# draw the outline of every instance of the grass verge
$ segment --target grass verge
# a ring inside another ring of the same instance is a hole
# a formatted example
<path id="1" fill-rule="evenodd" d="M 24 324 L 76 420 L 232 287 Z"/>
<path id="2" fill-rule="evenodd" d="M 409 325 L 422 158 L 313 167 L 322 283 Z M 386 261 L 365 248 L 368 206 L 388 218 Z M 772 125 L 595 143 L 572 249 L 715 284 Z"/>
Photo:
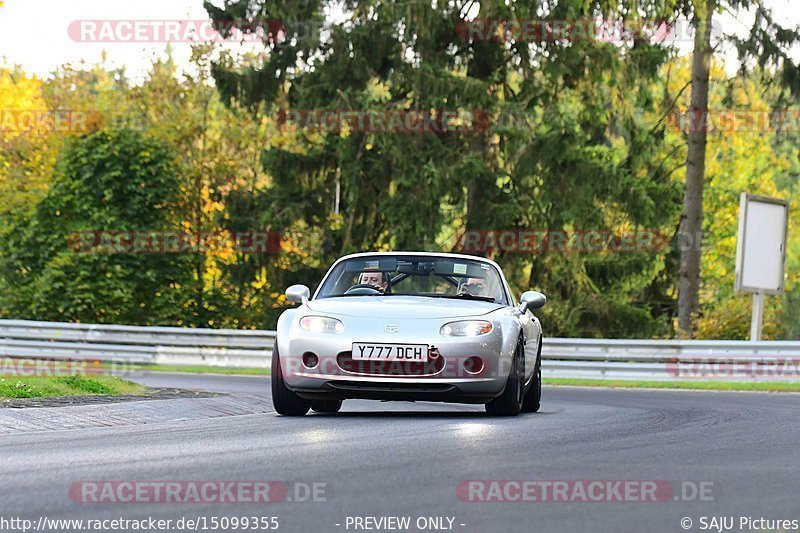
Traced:
<path id="1" fill-rule="evenodd" d="M 574 379 L 566 378 L 543 378 L 543 385 L 579 386 L 615 388 L 643 388 L 730 391 L 782 392 L 800 392 L 800 383 L 782 382 L 740 382 L 718 381 L 637 381 L 615 380 Z"/>
<path id="2" fill-rule="evenodd" d="M 53 376 L 45 377 L 39 376 L 35 377 L 8 375 L 2 375 L 0 379 L 0 398 L 30 398 L 60 396 L 143 394 L 146 390 L 146 387 L 110 375 L 95 375 L 90 377 L 79 375 Z"/>
<path id="3" fill-rule="evenodd" d="M 199 373 L 226 374 L 253 375 L 270 375 L 270 368 L 233 368 L 210 366 L 195 365 L 191 366 L 169 365 L 141 365 L 130 369 L 133 370 L 176 372 Z"/>
<path id="4" fill-rule="evenodd" d="M 30 377 L 0 376 L 0 398 L 16 398 L 67 395 L 106 394 L 138 394 L 144 391 L 145 387 L 111 376 L 99 374 L 91 377 L 75 376 L 51 377 Z M 637 388 L 732 391 L 778 392 L 800 392 L 800 383 L 780 382 L 681 381 L 641 381 L 556 378 L 543 378 L 544 385 L 618 388 Z M 153 371 L 239 375 L 253 375 L 270 376 L 270 368 L 230 368 L 202 365 L 183 366 L 179 365 L 136 365 L 124 369 L 131 372 L 142 371 Z"/>

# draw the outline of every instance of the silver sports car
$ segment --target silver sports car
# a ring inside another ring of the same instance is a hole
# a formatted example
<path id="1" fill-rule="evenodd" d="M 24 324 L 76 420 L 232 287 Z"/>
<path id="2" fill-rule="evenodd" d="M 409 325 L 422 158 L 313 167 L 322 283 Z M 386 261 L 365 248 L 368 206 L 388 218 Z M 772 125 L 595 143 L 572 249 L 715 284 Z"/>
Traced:
<path id="1" fill-rule="evenodd" d="M 531 290 L 522 294 L 519 305 L 514 300 L 502 271 L 495 262 L 475 256 L 439 253 L 394 252 L 347 255 L 333 264 L 312 297 L 307 286 L 295 285 L 287 289 L 286 298 L 301 305 L 286 311 L 279 317 L 272 359 L 272 393 L 275 410 L 282 415 L 305 415 L 309 409 L 324 413 L 338 412 L 344 399 L 415 400 L 486 404 L 488 414 L 510 416 L 539 410 L 541 391 L 541 355 L 542 332 L 539 320 L 530 312 L 545 305 L 545 295 Z"/>

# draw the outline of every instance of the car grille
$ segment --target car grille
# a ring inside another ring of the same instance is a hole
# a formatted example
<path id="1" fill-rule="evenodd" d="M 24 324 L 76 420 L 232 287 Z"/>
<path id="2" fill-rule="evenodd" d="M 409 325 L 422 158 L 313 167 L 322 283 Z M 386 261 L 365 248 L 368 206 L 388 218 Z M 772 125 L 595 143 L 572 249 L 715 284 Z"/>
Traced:
<path id="1" fill-rule="evenodd" d="M 337 362 L 340 368 L 347 372 L 356 374 L 390 376 L 425 376 L 437 374 L 444 368 L 444 358 L 440 356 L 436 359 L 425 362 L 401 361 L 369 361 L 353 360 L 351 351 L 339 353 L 337 357 Z"/>

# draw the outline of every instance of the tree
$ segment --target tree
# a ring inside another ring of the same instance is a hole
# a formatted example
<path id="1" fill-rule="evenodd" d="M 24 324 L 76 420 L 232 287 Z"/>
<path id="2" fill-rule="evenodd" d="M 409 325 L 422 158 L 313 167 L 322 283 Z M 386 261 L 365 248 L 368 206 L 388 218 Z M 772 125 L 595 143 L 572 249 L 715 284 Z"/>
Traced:
<path id="1" fill-rule="evenodd" d="M 215 51 L 212 47 L 201 45 L 193 48 L 193 73 L 180 75 L 171 59 L 155 62 L 147 80 L 140 86 L 131 89 L 128 100 L 131 111 L 127 118 L 175 150 L 182 185 L 177 201 L 182 230 L 188 233 L 212 232 L 229 237 L 235 232 L 260 232 L 266 230 L 258 216 L 257 199 L 270 180 L 261 165 L 261 150 L 276 132 L 266 127 L 258 113 L 252 114 L 234 104 L 227 108 L 210 81 L 209 58 Z M 183 289 L 191 295 L 184 323 L 199 327 L 264 327 L 275 298 L 263 272 L 271 266 L 273 255 L 227 249 L 218 252 L 198 253 L 187 259 L 193 263 L 194 277 Z"/>
<path id="2" fill-rule="evenodd" d="M 523 41 L 492 25 L 495 20 L 593 20 L 595 16 L 619 17 L 630 23 L 645 17 L 657 19 L 666 13 L 660 4 L 625 3 L 623 8 L 602 2 L 562 1 L 542 6 L 506 2 L 464 3 L 346 2 L 347 23 L 330 27 L 330 35 L 300 33 L 293 22 L 323 20 L 329 3 L 313 2 L 291 5 L 269 2 L 227 1 L 222 8 L 207 2 L 205 6 L 216 22 L 232 24 L 246 31 L 266 19 L 285 19 L 285 35 L 267 35 L 265 59 L 243 67 L 218 62 L 213 74 L 223 97 L 274 114 L 296 110 L 351 110 L 380 113 L 480 110 L 487 121 L 455 131 L 430 131 L 422 134 L 354 129 L 322 131 L 286 124 L 287 143 L 267 146 L 263 161 L 274 182 L 260 200 L 264 219 L 306 238 L 295 242 L 304 265 L 318 270 L 339 254 L 364 249 L 440 249 L 454 246 L 447 237 L 464 229 L 633 230 L 666 225 L 679 205 L 676 185 L 664 176 L 654 158 L 660 142 L 650 125 L 636 119 L 626 101 L 644 106 L 653 99 L 648 86 L 668 54 L 643 39 L 621 46 L 592 39 Z M 509 268 L 515 288 L 544 287 L 554 296 L 549 311 L 556 334 L 653 334 L 660 327 L 641 295 L 658 273 L 664 257 L 658 253 L 517 255 L 496 250 L 487 252 Z M 487 22 L 488 32 L 480 35 L 457 31 L 474 20 Z M 339 212 L 333 208 L 338 188 L 342 191 Z"/>
<path id="3" fill-rule="evenodd" d="M 698 294 L 700 282 L 701 236 L 703 216 L 703 193 L 705 178 L 706 145 L 707 141 L 705 128 L 697 128 L 691 127 L 688 136 L 686 166 L 686 177 L 684 187 L 684 210 L 681 220 L 681 234 L 684 238 L 692 236 L 692 245 L 683 247 L 681 257 L 679 279 L 679 330 L 685 337 L 691 337 L 693 332 L 692 322 L 698 311 Z M 691 102 L 690 113 L 691 117 L 704 116 L 708 111 L 708 88 L 712 54 L 711 43 L 712 20 L 715 7 L 714 0 L 696 5 L 694 16 L 694 26 L 695 30 L 691 86 Z"/>
<path id="4" fill-rule="evenodd" d="M 43 82 L 35 77 L 29 76 L 19 68 L 0 68 L 0 219 L 18 210 L 29 210 L 41 196 L 46 188 L 48 177 L 52 172 L 58 148 L 53 141 L 52 126 L 47 120 L 39 120 L 40 116 L 48 110 L 43 91 Z M 0 226 L 0 239 L 4 235 L 6 228 Z"/>
<path id="5" fill-rule="evenodd" d="M 708 107 L 715 111 L 707 131 L 707 154 L 703 201 L 704 210 L 714 215 L 704 218 L 699 307 L 702 311 L 694 321 L 696 337 L 708 339 L 746 339 L 749 334 L 750 312 L 750 296 L 734 291 L 734 275 L 738 224 L 739 196 L 741 191 L 772 197 L 792 198 L 796 196 L 800 166 L 796 129 L 789 126 L 797 123 L 797 106 L 790 111 L 782 128 L 780 119 L 781 113 L 768 112 L 779 105 L 782 90 L 776 79 L 771 79 L 768 72 L 748 71 L 745 76 L 729 77 L 721 61 L 712 61 L 710 79 L 719 81 L 710 85 Z M 665 132 L 667 150 L 675 150 L 675 160 L 685 162 L 687 145 L 687 121 L 676 119 L 691 107 L 691 95 L 684 89 L 691 83 L 692 57 L 675 58 L 665 67 L 659 84 L 665 96 L 662 113 L 671 113 L 670 126 Z M 787 295 L 783 298 L 771 298 L 767 301 L 764 324 L 765 338 L 797 338 L 797 315 L 793 311 L 797 296 L 797 253 L 795 245 L 791 239 L 787 257 Z M 790 223 L 793 228 L 800 219 L 800 212 L 790 209 Z M 677 263 L 664 274 L 669 277 L 678 272 Z M 686 239 L 684 245 L 694 245 L 693 239 Z"/>
<path id="6" fill-rule="evenodd" d="M 709 75 L 712 56 L 711 34 L 713 15 L 718 8 L 726 8 L 730 10 L 755 9 L 754 23 L 745 39 L 728 36 L 723 38 L 734 42 L 740 58 L 743 73 L 748 72 L 748 61 L 754 58 L 762 69 L 774 68 L 780 72 L 778 79 L 793 95 L 800 95 L 800 70 L 790 57 L 788 51 L 792 46 L 800 41 L 799 31 L 785 28 L 775 22 L 770 9 L 765 7 L 762 0 L 692 0 L 679 7 L 685 12 L 691 11 L 695 29 L 692 78 L 691 129 L 689 133 L 684 190 L 684 209 L 681 224 L 681 234 L 692 241 L 695 245 L 683 247 L 680 265 L 679 313 L 678 322 L 680 335 L 690 339 L 694 334 L 694 320 L 699 310 L 699 298 L 702 230 L 703 218 L 703 193 L 706 176 L 705 171 L 709 82 Z"/>
<path id="7" fill-rule="evenodd" d="M 21 316 L 29 319 L 150 325 L 162 322 L 180 323 L 186 297 L 181 287 L 191 279 L 190 264 L 181 256 L 133 253 L 124 249 L 95 247 L 111 231 L 174 231 L 179 228 L 175 215 L 175 199 L 179 197 L 179 180 L 173 154 L 162 144 L 131 130 L 122 129 L 109 132 L 101 131 L 72 139 L 62 155 L 52 184 L 30 218 L 20 216 L 2 244 L 2 306 L 13 316 Z M 102 231 L 99 242 L 85 236 Z"/>

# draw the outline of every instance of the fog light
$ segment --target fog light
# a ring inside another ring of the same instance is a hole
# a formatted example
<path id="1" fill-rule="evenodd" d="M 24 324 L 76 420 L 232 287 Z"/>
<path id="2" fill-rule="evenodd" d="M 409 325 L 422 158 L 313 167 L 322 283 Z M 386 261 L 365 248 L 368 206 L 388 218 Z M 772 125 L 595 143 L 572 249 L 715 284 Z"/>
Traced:
<path id="1" fill-rule="evenodd" d="M 471 374 L 477 374 L 481 372 L 484 367 L 484 363 L 481 357 L 475 356 L 471 356 L 464 360 L 463 364 L 465 371 Z"/>
<path id="2" fill-rule="evenodd" d="M 303 364 L 308 368 L 313 368 L 317 366 L 319 361 L 318 360 L 318 356 L 311 352 L 307 352 L 303 354 L 302 359 Z"/>

